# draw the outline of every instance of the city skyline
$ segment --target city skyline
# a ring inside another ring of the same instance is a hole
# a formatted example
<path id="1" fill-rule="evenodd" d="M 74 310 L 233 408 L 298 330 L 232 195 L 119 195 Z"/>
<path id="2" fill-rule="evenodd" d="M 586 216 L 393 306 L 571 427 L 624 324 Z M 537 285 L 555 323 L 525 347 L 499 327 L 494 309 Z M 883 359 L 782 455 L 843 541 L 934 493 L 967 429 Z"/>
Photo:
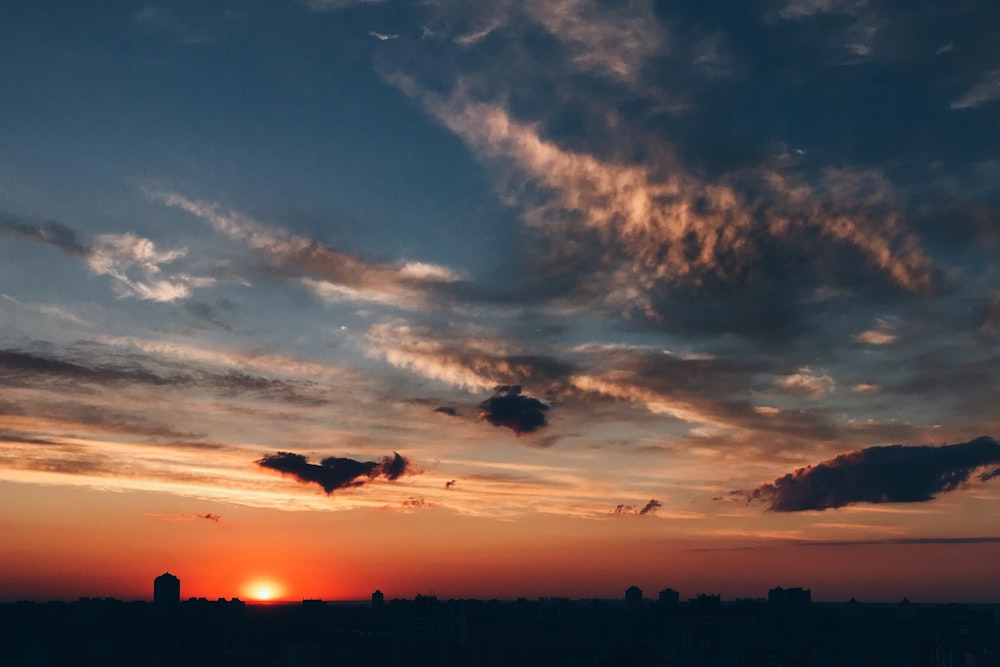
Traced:
<path id="1" fill-rule="evenodd" d="M 762 0 L 740 3 L 568 0 L 465 3 L 454 0 L 246 0 L 82 3 L 16 0 L 0 5 L 0 79 L 11 100 L 0 107 L 0 588 L 0 599 L 142 598 L 152 573 L 175 572 L 193 597 L 365 599 L 376 588 L 395 598 L 616 597 L 629 585 L 751 598 L 775 586 L 810 588 L 817 600 L 1000 602 L 1000 201 L 1000 53 L 1000 9 L 984 1 Z"/>

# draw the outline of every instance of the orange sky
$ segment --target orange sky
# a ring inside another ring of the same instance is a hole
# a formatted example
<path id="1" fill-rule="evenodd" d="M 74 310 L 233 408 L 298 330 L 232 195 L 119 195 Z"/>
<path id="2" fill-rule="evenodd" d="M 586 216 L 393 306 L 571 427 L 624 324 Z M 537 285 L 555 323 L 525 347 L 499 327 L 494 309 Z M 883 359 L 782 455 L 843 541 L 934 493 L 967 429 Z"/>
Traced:
<path id="1" fill-rule="evenodd" d="M 536 516 L 514 521 L 461 517 L 447 510 L 431 509 L 412 514 L 366 508 L 341 512 L 291 512 L 185 499 L 149 492 L 110 493 L 86 489 L 58 489 L 0 482 L 6 540 L 0 551 L 0 589 L 3 600 L 113 596 L 125 599 L 150 599 L 153 576 L 168 570 L 182 579 L 182 597 L 254 597 L 264 584 L 280 599 L 366 599 L 377 587 L 389 598 L 433 593 L 441 597 L 618 597 L 627 585 L 638 584 L 649 597 L 670 586 L 687 598 L 703 592 L 723 594 L 724 598 L 765 596 L 769 587 L 810 586 L 816 599 L 898 600 L 907 595 L 912 601 L 988 601 L 1000 598 L 1000 576 L 992 565 L 1000 554 L 1000 544 L 881 544 L 818 546 L 771 538 L 665 538 L 663 520 L 645 521 L 638 518 L 580 519 Z M 219 520 L 192 517 L 196 514 L 218 514 Z"/>

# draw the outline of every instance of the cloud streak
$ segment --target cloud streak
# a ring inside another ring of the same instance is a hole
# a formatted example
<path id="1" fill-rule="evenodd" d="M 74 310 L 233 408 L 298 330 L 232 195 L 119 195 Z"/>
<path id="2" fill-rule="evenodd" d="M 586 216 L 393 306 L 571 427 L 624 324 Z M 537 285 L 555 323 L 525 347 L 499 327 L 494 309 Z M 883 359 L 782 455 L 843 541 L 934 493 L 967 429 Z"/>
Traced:
<path id="1" fill-rule="evenodd" d="M 268 261 L 271 266 L 284 273 L 289 281 L 297 282 L 321 299 L 330 302 L 371 302 L 407 309 L 414 309 L 428 305 L 430 294 L 463 278 L 448 267 L 422 262 L 405 261 L 391 264 L 371 262 L 303 236 L 263 224 L 235 211 L 227 210 L 215 203 L 193 200 L 176 193 L 149 193 L 150 197 L 172 207 L 181 209 L 205 221 L 217 232 L 242 243 Z"/>

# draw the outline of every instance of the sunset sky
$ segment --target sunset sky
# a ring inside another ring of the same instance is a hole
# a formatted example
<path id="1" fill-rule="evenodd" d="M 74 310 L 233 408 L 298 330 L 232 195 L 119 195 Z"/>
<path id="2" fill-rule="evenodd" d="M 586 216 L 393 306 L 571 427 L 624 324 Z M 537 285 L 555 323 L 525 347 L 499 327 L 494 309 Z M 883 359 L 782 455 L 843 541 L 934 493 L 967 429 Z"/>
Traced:
<path id="1" fill-rule="evenodd" d="M 1000 126 L 1000 6 L 985 0 L 751 0 L 746 2 L 367 0 L 196 0 L 158 3 L 7 0 L 0 10 L 0 601 L 105 596 L 148 600 L 154 576 L 169 570 L 182 580 L 182 596 L 363 599 L 378 587 L 392 597 L 620 597 L 626 587 L 762 597 L 771 586 L 804 586 L 828 600 L 1000 601 Z"/>

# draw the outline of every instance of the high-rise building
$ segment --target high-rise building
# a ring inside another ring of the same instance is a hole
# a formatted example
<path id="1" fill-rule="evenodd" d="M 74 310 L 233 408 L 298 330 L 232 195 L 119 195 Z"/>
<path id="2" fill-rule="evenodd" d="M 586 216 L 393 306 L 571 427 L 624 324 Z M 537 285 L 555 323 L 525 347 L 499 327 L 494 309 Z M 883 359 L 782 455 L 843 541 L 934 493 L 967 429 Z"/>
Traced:
<path id="1" fill-rule="evenodd" d="M 155 605 L 166 606 L 177 605 L 180 601 L 180 580 L 175 576 L 168 572 L 154 578 L 154 593 L 153 597 Z"/>
<path id="2" fill-rule="evenodd" d="M 375 590 L 371 597 L 371 602 L 372 608 L 377 609 L 382 609 L 384 601 L 384 596 L 381 590 Z"/>

